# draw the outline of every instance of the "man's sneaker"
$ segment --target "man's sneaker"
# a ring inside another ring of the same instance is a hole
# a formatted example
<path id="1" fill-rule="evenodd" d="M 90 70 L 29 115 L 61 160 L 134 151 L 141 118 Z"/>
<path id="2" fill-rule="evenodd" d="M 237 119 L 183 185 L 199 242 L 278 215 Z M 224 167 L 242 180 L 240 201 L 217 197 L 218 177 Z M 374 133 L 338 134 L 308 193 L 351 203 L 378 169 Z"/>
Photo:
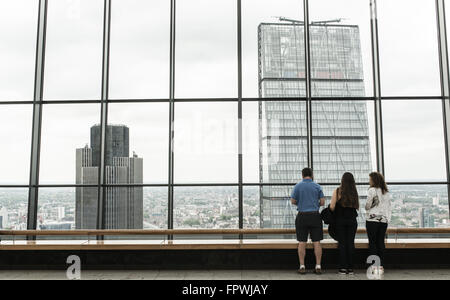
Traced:
<path id="1" fill-rule="evenodd" d="M 339 269 L 338 274 L 341 275 L 347 275 L 347 270 L 345 269 Z"/>
<path id="2" fill-rule="evenodd" d="M 354 270 L 352 269 L 348 269 L 347 272 L 348 275 L 354 275 Z"/>
<path id="3" fill-rule="evenodd" d="M 321 267 L 317 266 L 316 267 L 314 273 L 317 275 L 322 275 L 322 272 Z"/>
<path id="4" fill-rule="evenodd" d="M 304 267 L 300 267 L 302 268 L 299 268 L 297 272 L 299 273 L 297 274 L 304 275 L 306 274 L 306 268 Z"/>

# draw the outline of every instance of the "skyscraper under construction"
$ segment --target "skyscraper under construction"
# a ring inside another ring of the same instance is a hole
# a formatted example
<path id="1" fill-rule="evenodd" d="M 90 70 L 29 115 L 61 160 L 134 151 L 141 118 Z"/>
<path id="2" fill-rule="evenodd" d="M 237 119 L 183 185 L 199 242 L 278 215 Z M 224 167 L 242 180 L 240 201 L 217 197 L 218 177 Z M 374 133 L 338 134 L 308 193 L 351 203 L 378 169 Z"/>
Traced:
<path id="1" fill-rule="evenodd" d="M 366 182 L 372 166 L 371 161 L 367 106 L 365 101 L 329 101 L 337 97 L 365 97 L 365 90 L 359 26 L 322 23 L 310 24 L 311 80 L 311 96 L 326 99 L 312 102 L 312 114 L 313 160 L 315 180 L 321 183 L 339 183 L 343 172 L 352 171 L 357 181 Z M 258 29 L 259 51 L 259 98 L 280 98 L 280 101 L 259 101 L 260 135 L 260 182 L 274 184 L 297 183 L 301 178 L 301 170 L 308 165 L 307 144 L 307 121 L 305 101 L 282 101 L 294 97 L 306 97 L 304 26 L 300 23 L 262 23 Z M 261 228 L 293 228 L 296 212 L 289 200 L 291 186 L 264 186 L 260 188 Z M 327 187 L 324 193 L 329 196 L 335 187 Z"/>

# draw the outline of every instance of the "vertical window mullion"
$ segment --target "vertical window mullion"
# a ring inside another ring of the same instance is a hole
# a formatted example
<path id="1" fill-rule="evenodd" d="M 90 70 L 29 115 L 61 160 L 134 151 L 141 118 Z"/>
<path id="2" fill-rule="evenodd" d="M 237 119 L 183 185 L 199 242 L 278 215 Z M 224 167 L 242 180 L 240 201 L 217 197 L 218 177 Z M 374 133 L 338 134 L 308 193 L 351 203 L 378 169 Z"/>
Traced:
<path id="1" fill-rule="evenodd" d="M 304 34 L 305 56 L 305 72 L 306 110 L 307 132 L 307 147 L 308 167 L 313 168 L 313 146 L 312 123 L 312 112 L 311 73 L 311 57 L 310 53 L 311 49 L 310 44 L 310 31 L 309 8 L 309 0 L 304 0 L 303 4 L 304 6 Z"/>
<path id="2" fill-rule="evenodd" d="M 174 133 L 175 110 L 175 44 L 176 22 L 176 0 L 171 0 L 170 23 L 170 69 L 169 98 L 169 145 L 169 157 L 168 166 L 169 170 L 168 203 L 168 229 L 173 229 L 174 225 L 174 220 L 173 216 L 174 210 L 174 139 L 175 131 Z M 173 235 L 168 235 L 169 240 L 173 239 Z"/>
<path id="3" fill-rule="evenodd" d="M 238 62 L 238 171 L 239 189 L 238 193 L 239 197 L 239 229 L 243 229 L 243 122 L 243 118 L 242 87 L 242 0 L 237 0 L 237 40 Z M 239 237 L 242 239 L 242 235 Z"/>
<path id="4" fill-rule="evenodd" d="M 377 168 L 378 172 L 385 174 L 384 157 L 383 129 L 382 116 L 382 111 L 380 66 L 379 43 L 378 29 L 377 6 L 376 0 L 371 0 L 370 4 L 371 14 L 371 28 L 372 50 L 373 71 L 374 101 L 376 134 L 376 142 Z"/>
<path id="5" fill-rule="evenodd" d="M 102 74 L 101 111 L 101 136 L 99 176 L 98 190 L 97 223 L 97 229 L 105 229 L 105 210 L 107 189 L 106 187 L 107 179 L 105 175 L 106 171 L 106 144 L 107 134 L 108 112 L 109 86 L 109 69 L 110 57 L 111 15 L 111 0 L 104 0 L 104 14 L 103 37 L 103 51 Z"/>
<path id="6" fill-rule="evenodd" d="M 42 112 L 43 91 L 44 83 L 45 52 L 46 41 L 48 1 L 46 0 L 39 0 L 39 8 L 37 30 L 36 55 L 35 70 L 33 120 L 31 148 L 30 175 L 28 203 L 27 229 L 32 230 L 37 228 L 37 219 L 39 183 L 40 150 L 41 144 Z"/>
<path id="7" fill-rule="evenodd" d="M 448 53 L 447 31 L 446 24 L 445 5 L 444 0 L 436 0 L 437 22 L 439 50 L 440 69 L 441 85 L 441 93 L 443 106 L 444 136 L 445 142 L 447 181 L 447 185 L 448 195 L 450 195 L 450 143 L 449 139 L 450 129 L 450 67 Z M 450 200 L 449 202 L 449 208 L 450 206 Z"/>

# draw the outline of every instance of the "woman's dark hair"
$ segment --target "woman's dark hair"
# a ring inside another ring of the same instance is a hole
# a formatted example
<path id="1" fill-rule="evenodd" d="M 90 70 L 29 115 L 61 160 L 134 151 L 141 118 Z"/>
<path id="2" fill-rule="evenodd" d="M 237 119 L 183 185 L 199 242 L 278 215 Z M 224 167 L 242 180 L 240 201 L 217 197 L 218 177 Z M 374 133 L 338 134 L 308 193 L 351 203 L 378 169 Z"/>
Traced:
<path id="1" fill-rule="evenodd" d="M 343 175 L 341 180 L 341 184 L 338 190 L 338 201 L 342 207 L 359 209 L 359 198 L 354 177 L 352 173 L 347 172 Z"/>
<path id="2" fill-rule="evenodd" d="M 385 194 L 389 191 L 385 182 L 384 176 L 380 173 L 376 172 L 373 172 L 369 174 L 369 175 L 372 180 L 372 184 L 371 187 L 378 188 L 380 188 L 382 191 L 383 196 Z"/>

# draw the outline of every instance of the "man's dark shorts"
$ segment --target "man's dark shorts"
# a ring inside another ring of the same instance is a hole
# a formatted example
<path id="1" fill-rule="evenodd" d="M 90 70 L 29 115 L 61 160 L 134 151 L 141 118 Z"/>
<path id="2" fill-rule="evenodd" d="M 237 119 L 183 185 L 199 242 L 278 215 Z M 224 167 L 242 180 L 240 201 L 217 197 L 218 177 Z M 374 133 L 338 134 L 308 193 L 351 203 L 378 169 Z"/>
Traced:
<path id="1" fill-rule="evenodd" d="M 296 230 L 297 240 L 300 242 L 308 242 L 308 235 L 310 235 L 313 242 L 319 242 L 323 240 L 323 225 L 321 217 L 319 213 L 298 213 L 296 220 Z"/>

